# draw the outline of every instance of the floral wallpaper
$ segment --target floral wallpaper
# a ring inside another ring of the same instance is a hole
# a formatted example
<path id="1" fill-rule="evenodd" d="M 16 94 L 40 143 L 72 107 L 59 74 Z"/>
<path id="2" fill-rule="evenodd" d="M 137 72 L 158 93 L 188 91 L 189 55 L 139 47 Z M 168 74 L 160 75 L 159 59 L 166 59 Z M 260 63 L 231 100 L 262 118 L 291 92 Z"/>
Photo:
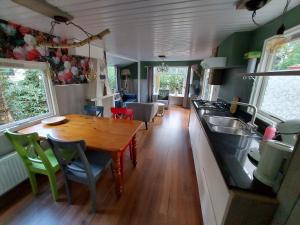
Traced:
<path id="1" fill-rule="evenodd" d="M 66 43 L 67 41 L 55 36 L 44 33 L 10 22 L 5 21 L 0 19 L 0 58 L 8 58 L 21 60 L 49 62 L 53 72 L 52 80 L 56 84 L 86 83 L 88 79 L 89 70 L 92 69 L 92 64 L 90 63 L 88 58 L 79 56 L 73 56 L 68 54 L 68 49 L 54 49 L 38 46 L 38 43 L 45 41 L 57 43 Z"/>

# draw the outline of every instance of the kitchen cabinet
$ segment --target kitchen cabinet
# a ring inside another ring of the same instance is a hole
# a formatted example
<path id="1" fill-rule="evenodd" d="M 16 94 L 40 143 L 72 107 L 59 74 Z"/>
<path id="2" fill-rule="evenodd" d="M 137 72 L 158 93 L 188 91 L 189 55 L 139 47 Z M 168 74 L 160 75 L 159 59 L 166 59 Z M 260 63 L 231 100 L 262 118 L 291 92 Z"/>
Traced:
<path id="1" fill-rule="evenodd" d="M 224 179 L 221 171 L 216 161 L 205 132 L 200 120 L 194 107 L 192 107 L 190 115 L 189 126 L 189 131 L 192 150 L 199 192 L 202 214 L 204 225 L 266 225 L 270 223 L 273 214 L 277 206 L 277 201 L 273 198 L 267 197 L 260 195 L 232 189 L 229 189 Z"/>

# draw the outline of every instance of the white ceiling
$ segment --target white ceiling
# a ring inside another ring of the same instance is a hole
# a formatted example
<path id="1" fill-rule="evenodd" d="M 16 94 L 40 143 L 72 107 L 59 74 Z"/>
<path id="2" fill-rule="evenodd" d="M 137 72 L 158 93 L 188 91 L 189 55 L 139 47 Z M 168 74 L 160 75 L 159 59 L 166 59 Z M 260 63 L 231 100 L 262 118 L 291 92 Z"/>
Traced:
<path id="1" fill-rule="evenodd" d="M 133 59 L 127 58 L 123 56 L 115 55 L 116 54 L 107 53 L 106 57 L 107 59 L 107 63 L 108 65 L 112 65 L 113 67 L 113 65 L 126 66 L 135 62 L 137 62 Z"/>
<path id="2" fill-rule="evenodd" d="M 237 0 L 48 0 L 48 2 L 58 7 L 74 16 L 74 22 L 84 27 L 88 31 L 92 33 L 96 33 L 103 29 L 108 28 L 111 30 L 111 34 L 106 37 L 104 41 L 99 41 L 94 44 L 102 46 L 109 52 L 135 59 L 146 60 L 158 60 L 158 54 L 165 54 L 168 60 L 180 60 L 199 59 L 209 56 L 214 48 L 225 38 L 229 35 L 234 32 L 254 29 L 255 27 L 251 20 L 251 12 L 244 10 L 235 10 L 234 4 Z M 14 3 L 9 0 L 0 0 L 0 18 L 12 21 L 46 32 L 50 31 L 50 19 Z M 260 24 L 264 24 L 280 15 L 286 2 L 285 0 L 273 0 L 262 9 L 257 12 L 257 20 Z M 73 28 L 61 25 L 54 30 L 56 34 L 64 37 L 80 39 L 84 38 L 82 32 Z M 300 0 L 291 0 L 290 9 L 300 4 Z"/>

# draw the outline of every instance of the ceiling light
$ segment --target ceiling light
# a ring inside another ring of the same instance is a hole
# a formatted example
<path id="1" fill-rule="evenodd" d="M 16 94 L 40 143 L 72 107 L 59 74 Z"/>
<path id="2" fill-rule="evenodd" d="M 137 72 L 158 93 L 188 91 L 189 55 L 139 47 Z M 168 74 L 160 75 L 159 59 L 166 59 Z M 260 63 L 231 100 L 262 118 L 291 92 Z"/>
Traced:
<path id="1" fill-rule="evenodd" d="M 157 67 L 157 71 L 160 72 L 164 73 L 162 72 L 168 72 L 168 66 L 165 62 L 164 59 L 165 61 L 166 56 L 164 55 L 160 55 L 158 56 L 162 61 L 162 63 Z"/>

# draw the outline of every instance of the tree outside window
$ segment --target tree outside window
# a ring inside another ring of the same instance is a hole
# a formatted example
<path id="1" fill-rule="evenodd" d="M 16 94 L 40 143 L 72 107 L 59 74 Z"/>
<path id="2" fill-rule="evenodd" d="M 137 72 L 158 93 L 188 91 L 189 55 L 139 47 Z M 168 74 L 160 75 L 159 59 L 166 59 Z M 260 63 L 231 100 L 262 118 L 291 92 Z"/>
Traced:
<path id="1" fill-rule="evenodd" d="M 0 68 L 0 111 L 1 119 L 0 124 L 5 124 L 25 119 L 44 114 L 49 112 L 43 77 L 44 75 L 42 71 L 37 69 L 26 69 L 4 68 Z"/>
<path id="2" fill-rule="evenodd" d="M 165 90 L 169 90 L 171 95 L 180 94 L 178 95 L 183 95 L 184 93 L 187 74 L 188 68 L 186 67 L 169 67 L 168 71 L 166 72 L 158 72 L 157 67 L 154 67 L 154 93 L 158 93 L 159 89 Z"/>
<path id="3" fill-rule="evenodd" d="M 108 79 L 109 85 L 112 91 L 115 91 L 117 88 L 117 77 L 116 70 L 115 66 L 108 66 Z"/>

